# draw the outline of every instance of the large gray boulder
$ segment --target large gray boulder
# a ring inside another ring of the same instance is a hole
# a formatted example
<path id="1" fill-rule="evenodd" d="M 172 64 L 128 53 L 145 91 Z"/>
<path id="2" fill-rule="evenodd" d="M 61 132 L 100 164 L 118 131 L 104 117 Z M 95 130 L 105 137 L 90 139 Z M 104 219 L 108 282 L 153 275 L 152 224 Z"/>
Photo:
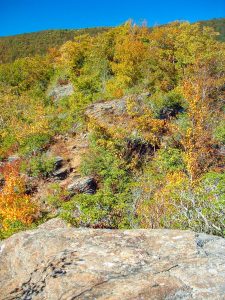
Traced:
<path id="1" fill-rule="evenodd" d="M 53 300 L 70 300 L 74 299 L 87 300 L 118 300 L 183 299 L 225 299 L 225 240 L 219 237 L 193 233 L 189 231 L 169 230 L 110 230 L 78 229 L 67 227 L 65 223 L 57 219 L 48 222 L 37 229 L 16 234 L 4 241 L 0 245 L 0 300 L 12 299 Z"/>

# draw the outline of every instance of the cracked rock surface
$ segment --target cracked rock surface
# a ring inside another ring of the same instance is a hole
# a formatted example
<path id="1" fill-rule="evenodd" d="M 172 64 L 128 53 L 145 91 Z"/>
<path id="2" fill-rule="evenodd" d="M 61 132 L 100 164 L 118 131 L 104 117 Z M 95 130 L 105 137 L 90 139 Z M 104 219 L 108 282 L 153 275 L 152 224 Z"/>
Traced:
<path id="1" fill-rule="evenodd" d="M 80 229 L 68 227 L 64 222 L 58 219 L 54 219 L 42 225 L 37 229 L 16 234 L 0 243 L 0 299 L 53 300 L 70 300 L 74 299 L 85 300 L 111 300 L 180 299 L 225 299 L 225 239 L 203 234 L 197 234 L 190 231 L 168 230 L 118 230 Z"/>

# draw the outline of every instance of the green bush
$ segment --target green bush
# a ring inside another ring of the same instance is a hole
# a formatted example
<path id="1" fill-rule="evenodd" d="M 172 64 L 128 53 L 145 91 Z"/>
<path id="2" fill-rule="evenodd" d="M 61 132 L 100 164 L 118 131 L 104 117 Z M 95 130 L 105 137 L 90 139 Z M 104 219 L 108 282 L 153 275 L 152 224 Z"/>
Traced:
<path id="1" fill-rule="evenodd" d="M 161 92 L 156 92 L 153 96 L 149 98 L 149 105 L 154 114 L 155 117 L 163 119 L 172 116 L 172 117 L 179 113 L 183 111 L 185 106 L 185 102 L 182 96 L 177 92 L 173 90 L 165 94 Z"/>
<path id="2" fill-rule="evenodd" d="M 19 152 L 22 154 L 27 155 L 31 153 L 34 153 L 41 149 L 49 143 L 50 139 L 50 135 L 48 134 L 34 134 L 36 135 L 31 135 L 27 137 L 22 141 L 21 142 L 19 148 Z"/>
<path id="3" fill-rule="evenodd" d="M 129 199 L 127 192 L 114 194 L 109 191 L 102 190 L 102 189 L 94 195 L 90 195 L 82 194 L 74 196 L 72 200 L 62 205 L 62 210 L 61 217 L 76 226 L 82 226 L 100 228 L 130 228 L 132 221 L 132 206 Z"/>
<path id="4" fill-rule="evenodd" d="M 116 148 L 116 141 L 105 140 L 98 137 L 99 136 L 92 135 L 90 142 L 90 152 L 85 156 L 81 165 L 81 171 L 83 175 L 87 175 L 98 176 L 102 182 L 102 185 L 115 192 L 123 191 L 125 183 L 129 182 L 129 177 L 128 172 L 125 161 L 119 157 L 120 152 Z"/>
<path id="5" fill-rule="evenodd" d="M 37 176 L 43 177 L 47 177 L 54 171 L 55 165 L 55 158 L 53 157 L 49 157 L 45 154 L 41 154 L 31 158 L 30 160 L 21 164 L 21 171 L 24 172 L 25 172 L 30 176 L 39 177 Z"/>
<path id="6" fill-rule="evenodd" d="M 157 166 L 161 172 L 170 172 L 184 169 L 185 165 L 183 159 L 182 151 L 178 149 L 174 148 L 168 148 L 164 149 L 161 149 L 157 151 L 157 154 L 155 158 L 155 162 L 157 165 Z"/>
<path id="7" fill-rule="evenodd" d="M 25 230 L 29 227 L 26 226 L 21 222 L 17 220 L 18 221 L 10 222 L 8 225 L 8 227 L 6 231 L 4 228 L 4 230 L 0 228 L 0 240 L 5 239 L 14 234 L 20 231 Z"/>
<path id="8" fill-rule="evenodd" d="M 15 136 L 12 133 L 8 132 L 7 136 L 1 139 L 1 135 L 0 138 L 0 158 L 4 158 L 5 157 L 5 153 L 6 153 L 11 149 L 12 149 L 16 142 L 17 141 Z"/>
<path id="9" fill-rule="evenodd" d="M 207 173 L 200 178 L 198 182 L 192 182 L 184 172 L 179 170 L 172 171 L 160 171 L 157 167 L 157 163 L 153 163 L 144 170 L 144 174 L 139 178 L 134 188 L 133 195 L 136 195 L 137 210 L 140 226 L 147 228 L 164 228 L 190 230 L 223 236 L 225 236 L 225 174 L 221 174 L 214 172 Z"/>
<path id="10" fill-rule="evenodd" d="M 214 131 L 214 136 L 216 140 L 223 144 L 225 144 L 225 127 L 224 122 L 222 123 L 220 123 L 216 128 Z"/>
<path id="11" fill-rule="evenodd" d="M 1 82 L 10 86 L 13 87 L 16 92 L 19 93 L 38 87 L 42 90 L 46 89 L 50 79 L 53 74 L 53 69 L 47 57 L 36 56 L 32 57 L 21 58 L 16 60 L 10 64 L 2 64 L 0 67 L 0 82 Z"/>
<path id="12" fill-rule="evenodd" d="M 48 188 L 48 192 L 46 198 L 43 200 L 52 207 L 58 209 L 56 208 L 60 208 L 63 203 L 67 198 L 69 196 L 69 192 L 61 187 L 58 183 L 52 183 Z"/>
<path id="13" fill-rule="evenodd" d="M 63 207 L 62 217 L 75 225 L 80 226 L 100 227 L 109 228 L 129 228 L 133 221 L 133 210 L 130 184 L 131 186 L 131 177 L 122 158 L 120 158 L 115 145 L 111 141 L 98 136 L 93 135 L 90 142 L 90 153 L 84 158 L 81 169 L 83 174 L 95 176 L 98 180 L 99 191 L 94 195 L 87 195 L 83 194 L 74 196 L 72 200 L 64 204 Z"/>
<path id="14" fill-rule="evenodd" d="M 54 216 L 49 215 L 45 213 L 42 213 L 42 217 L 37 220 L 35 220 L 35 222 L 28 226 L 29 225 L 25 225 L 19 221 L 12 221 L 9 223 L 8 224 L 8 228 L 3 230 L 3 229 L 0 228 L 0 240 L 1 240 L 5 239 L 18 232 L 22 231 L 35 229 L 38 226 L 44 223 Z M 0 219 L 0 223 L 1 225 L 1 221 Z"/>
<path id="15" fill-rule="evenodd" d="M 186 135 L 188 129 L 192 127 L 191 121 L 189 117 L 186 113 L 180 113 L 175 120 L 172 121 L 175 126 L 176 126 L 177 130 L 177 131 L 173 133 L 173 138 L 175 141 L 179 141 L 184 137 L 182 136 Z"/>

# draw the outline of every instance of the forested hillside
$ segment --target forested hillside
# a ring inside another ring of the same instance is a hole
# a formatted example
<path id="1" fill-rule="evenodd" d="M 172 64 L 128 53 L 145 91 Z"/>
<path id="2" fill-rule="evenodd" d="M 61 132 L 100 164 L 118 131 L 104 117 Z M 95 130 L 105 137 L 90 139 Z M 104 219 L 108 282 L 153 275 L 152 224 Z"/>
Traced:
<path id="1" fill-rule="evenodd" d="M 2 239 L 17 231 L 36 226 L 45 220 L 58 216 L 77 227 L 81 226 L 95 228 L 162 228 L 185 229 L 225 236 L 225 175 L 224 171 L 225 133 L 224 121 L 225 43 L 218 41 L 215 29 L 185 22 L 174 22 L 162 27 L 149 28 L 128 22 L 95 35 L 85 32 L 44 55 L 20 58 L 11 63 L 0 64 L 0 151 L 1 167 L 0 190 L 0 231 Z"/>
<path id="2" fill-rule="evenodd" d="M 95 35 L 109 29 L 110 28 L 99 27 L 97 28 L 91 28 L 76 30 L 49 30 L 37 32 L 5 37 L 0 37 L 0 63 L 11 62 L 18 58 L 36 55 L 41 55 L 46 54 L 49 48 L 57 48 L 67 41 L 72 39 L 76 36 L 87 33 L 91 35 Z M 212 27 L 215 31 L 219 32 L 218 40 L 225 41 L 225 18 L 215 19 L 207 21 L 200 21 L 201 26 L 208 26 Z M 148 28 L 151 30 L 153 28 Z"/>
<path id="3" fill-rule="evenodd" d="M 95 35 L 106 30 L 106 28 L 100 27 L 98 28 L 93 28 L 74 30 L 47 30 L 38 32 L 22 34 L 17 35 L 13 36 L 4 37 L 0 37 L 0 62 L 4 63 L 13 61 L 18 58 L 36 55 L 41 55 L 46 54 L 49 48 L 57 48 L 67 41 L 72 39 L 76 36 L 87 33 L 91 35 Z"/>
<path id="4" fill-rule="evenodd" d="M 200 21 L 200 25 L 201 24 L 204 26 L 208 26 L 212 27 L 215 31 L 220 33 L 220 36 L 218 38 L 219 40 L 224 42 L 225 40 L 225 18 L 221 18 L 219 19 L 214 19 L 206 21 Z"/>

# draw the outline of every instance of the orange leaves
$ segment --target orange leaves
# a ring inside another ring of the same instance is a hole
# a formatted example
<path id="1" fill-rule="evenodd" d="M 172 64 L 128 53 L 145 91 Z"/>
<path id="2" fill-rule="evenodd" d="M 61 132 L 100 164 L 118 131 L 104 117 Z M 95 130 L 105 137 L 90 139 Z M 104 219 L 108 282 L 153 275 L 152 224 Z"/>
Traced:
<path id="1" fill-rule="evenodd" d="M 24 180 L 20 177 L 19 170 L 19 164 L 8 164 L 3 167 L 2 171 L 4 178 L 5 182 L 3 188 L 0 192 L 0 216 L 2 223 L 3 229 L 7 229 L 11 223 L 19 221 L 25 225 L 29 225 L 33 221 L 35 213 L 37 213 L 37 208 L 31 201 L 29 196 L 25 194 L 25 189 Z"/>
<path id="2" fill-rule="evenodd" d="M 123 97 L 124 94 L 123 89 L 119 88 L 116 88 L 118 89 L 114 90 L 113 96 L 116 98 L 120 98 Z"/>

